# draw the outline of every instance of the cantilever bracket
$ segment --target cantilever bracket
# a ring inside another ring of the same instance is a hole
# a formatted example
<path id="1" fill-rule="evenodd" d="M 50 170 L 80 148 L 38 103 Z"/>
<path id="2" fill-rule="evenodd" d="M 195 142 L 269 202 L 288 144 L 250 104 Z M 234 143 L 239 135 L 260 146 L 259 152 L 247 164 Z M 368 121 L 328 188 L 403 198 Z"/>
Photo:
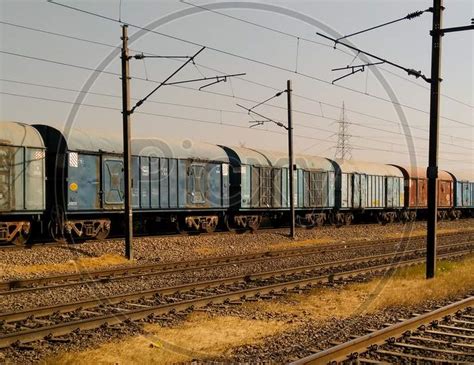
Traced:
<path id="1" fill-rule="evenodd" d="M 332 83 L 333 84 L 337 81 L 352 75 L 358 72 L 364 72 L 366 67 L 375 65 L 379 65 L 384 63 L 386 62 L 382 61 L 381 62 L 362 64 L 364 65 L 356 65 L 343 67 L 339 68 L 332 69 L 332 71 L 351 70 L 351 72 L 333 80 Z"/>

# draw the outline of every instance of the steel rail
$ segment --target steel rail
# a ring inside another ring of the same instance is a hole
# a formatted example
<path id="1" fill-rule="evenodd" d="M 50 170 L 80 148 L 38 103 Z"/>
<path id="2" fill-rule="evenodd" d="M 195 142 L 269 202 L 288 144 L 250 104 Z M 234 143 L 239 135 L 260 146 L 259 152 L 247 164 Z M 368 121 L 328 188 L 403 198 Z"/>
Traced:
<path id="1" fill-rule="evenodd" d="M 474 305 L 474 296 L 470 296 L 464 299 L 435 310 L 428 313 L 417 316 L 407 320 L 357 338 L 342 344 L 298 360 L 291 363 L 292 365 L 315 364 L 330 364 L 352 359 L 356 359 L 360 353 L 367 351 L 370 347 L 375 347 L 384 343 L 389 339 L 399 338 L 410 331 L 420 328 L 420 327 Z M 361 358 L 361 362 L 365 361 Z M 444 360 L 437 360 L 441 362 Z"/>
<path id="2" fill-rule="evenodd" d="M 395 238 L 368 242 L 356 241 L 339 244 L 326 244 L 313 247 L 276 250 L 257 253 L 198 259 L 194 260 L 163 263 L 146 264 L 89 271 L 86 270 L 78 273 L 59 274 L 36 278 L 17 279 L 0 282 L 0 295 L 30 291 L 36 288 L 37 290 L 64 287 L 79 284 L 90 284 L 104 281 L 125 279 L 143 275 L 147 276 L 188 270 L 193 270 L 221 266 L 227 264 L 236 264 L 258 262 L 272 259 L 280 259 L 320 253 L 330 253 L 341 249 L 348 250 L 357 250 L 370 247 L 384 248 L 395 243 L 404 244 L 411 244 L 424 241 L 423 236 L 405 239 Z M 449 233 L 439 237 L 446 238 L 458 237 L 465 238 L 466 233 Z M 60 283 L 55 285 L 39 286 L 52 283 Z"/>
<path id="3" fill-rule="evenodd" d="M 366 274 L 374 274 L 424 262 L 424 258 L 402 260 L 364 268 L 314 276 L 307 278 L 290 279 L 286 281 L 244 289 L 238 289 L 230 292 L 213 294 L 206 296 L 170 303 L 148 306 L 140 305 L 140 309 L 124 310 L 95 317 L 12 332 L 0 335 L 0 349 L 16 344 L 65 335 L 74 331 L 92 329 L 105 325 L 118 324 L 128 320 L 137 320 L 153 315 L 165 314 L 171 312 L 204 307 L 210 304 L 223 303 L 235 300 L 244 300 L 252 297 L 285 292 L 292 288 L 309 289 L 313 285 L 348 278 L 352 278 Z M 255 283 L 266 278 L 274 278 L 278 277 L 285 278 L 281 270 L 271 272 L 256 274 L 244 277 L 229 278 L 196 283 L 156 290 L 125 295 L 121 299 L 114 297 L 113 302 L 122 303 L 126 300 L 143 298 L 149 295 L 154 295 L 158 293 L 162 295 L 182 293 L 184 291 L 194 291 L 213 287 L 218 288 L 227 285 L 235 285 L 236 281 L 247 283 Z M 2 316 L 3 323 L 11 322 L 20 318 L 32 318 L 44 316 L 50 313 L 57 313 L 63 310 L 58 306 L 35 309 L 21 313 L 12 313 Z M 86 304 L 78 302 L 65 304 L 61 307 L 69 311 L 87 308 Z M 447 258 L 469 254 L 470 250 L 438 255 L 439 258 Z M 94 300 L 102 305 L 112 303 L 111 297 Z M 290 273 L 289 269 L 286 274 Z"/>
<path id="4" fill-rule="evenodd" d="M 243 264 L 247 264 L 272 260 L 312 255 L 318 254 L 320 250 L 305 250 L 283 250 L 277 254 L 269 253 L 235 256 L 236 260 L 227 257 L 207 260 L 197 260 L 197 262 L 178 262 L 171 266 L 166 264 L 160 267 L 159 265 L 147 265 L 147 271 L 141 270 L 127 270 L 124 268 L 119 268 L 118 270 L 110 269 L 100 272 L 100 276 L 90 279 L 95 276 L 86 272 L 83 274 L 75 274 L 43 278 L 35 278 L 23 280 L 0 283 L 0 289 L 11 288 L 0 292 L 0 296 L 32 292 L 37 292 L 46 290 L 70 287 L 78 285 L 89 285 L 107 282 L 154 276 L 168 274 L 183 273 L 188 271 L 192 271 L 210 269 L 230 265 Z M 368 260 L 374 260 L 393 257 L 398 254 L 408 255 L 426 252 L 423 248 L 415 248 L 401 252 L 393 251 L 388 253 L 366 256 L 361 256 L 351 259 L 347 259 L 332 261 L 320 264 L 314 264 L 303 266 L 297 268 L 318 268 L 332 267 L 360 262 Z M 461 243 L 440 245 L 439 249 L 453 249 L 457 247 L 471 247 L 474 243 L 474 241 L 466 241 Z M 64 282 L 52 285 L 24 287 L 28 284 L 38 284 L 48 282 L 54 282 L 55 278 Z M 391 245 L 387 244 L 386 246 L 377 246 L 384 248 Z M 21 284 L 22 288 L 16 289 Z M 71 278 L 77 278 L 75 282 Z M 371 247 L 371 245 L 363 246 L 364 247 Z"/>

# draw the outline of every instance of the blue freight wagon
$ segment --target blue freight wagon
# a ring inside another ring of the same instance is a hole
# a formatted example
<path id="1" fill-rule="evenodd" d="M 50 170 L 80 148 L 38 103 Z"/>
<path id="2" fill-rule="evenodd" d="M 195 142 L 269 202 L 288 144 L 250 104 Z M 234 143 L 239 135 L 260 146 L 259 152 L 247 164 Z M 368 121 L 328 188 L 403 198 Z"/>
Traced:
<path id="1" fill-rule="evenodd" d="M 47 201 L 45 221 L 49 221 L 48 226 L 51 237 L 57 240 L 62 240 L 66 238 L 106 238 L 111 231 L 111 212 L 117 214 L 123 211 L 123 199 L 122 166 L 121 162 L 122 146 L 120 138 L 95 136 L 77 129 L 62 131 L 47 125 L 33 125 L 42 135 L 46 148 L 46 168 L 47 184 L 46 195 Z"/>
<path id="2" fill-rule="evenodd" d="M 288 157 L 285 153 L 251 149 L 242 147 L 224 147 L 229 157 L 231 168 L 230 190 L 231 202 L 231 209 L 227 217 L 227 223 L 230 229 L 239 228 L 249 228 L 254 230 L 258 228 L 263 216 L 268 216 L 275 227 L 289 220 L 289 168 Z M 294 198 L 298 224 L 307 226 L 322 225 L 329 217 L 334 205 L 334 169 L 328 159 L 310 156 L 295 156 L 295 185 Z"/>
<path id="3" fill-rule="evenodd" d="M 140 231 L 156 231 L 160 221 L 170 221 L 183 229 L 213 231 L 223 217 L 228 205 L 228 157 L 221 148 L 213 145 L 188 141 L 165 141 L 157 139 L 133 139 L 132 144 L 132 205 L 134 212 L 134 229 Z M 122 229 L 123 211 L 124 206 L 123 151 L 121 138 L 95 136 L 76 129 L 63 132 L 49 126 L 37 125 L 47 147 L 48 159 L 48 208 L 51 234 L 55 239 L 86 237 L 106 238 L 114 225 L 118 229 Z"/>
<path id="4" fill-rule="evenodd" d="M 188 140 L 180 141 L 153 139 L 133 139 L 132 144 L 132 151 L 133 181 L 133 205 L 134 211 L 144 213 L 151 212 L 160 213 L 150 216 L 158 222 L 166 219 L 175 222 L 179 230 L 214 231 L 218 224 L 222 221 L 229 206 L 229 159 L 224 150 L 216 145 Z M 154 223 L 150 221 L 147 226 L 153 227 Z"/>
<path id="5" fill-rule="evenodd" d="M 7 243 L 12 242 L 19 245 L 25 244 L 35 227 L 40 231 L 40 217 L 45 208 L 45 147 L 39 133 L 31 126 L 16 122 L 2 122 L 0 128 L 0 243 Z"/>
<path id="6" fill-rule="evenodd" d="M 474 216 L 474 171 L 470 172 L 466 171 L 462 172 L 450 173 L 454 180 L 454 214 L 456 218 L 463 216 Z"/>
<path id="7" fill-rule="evenodd" d="M 404 179 L 402 171 L 398 168 L 390 165 L 381 164 L 348 160 L 337 160 L 333 161 L 336 172 L 336 184 L 335 188 L 337 213 L 335 217 L 336 223 L 343 224 L 350 224 L 356 215 L 374 215 L 380 223 L 384 223 L 394 221 L 398 216 L 404 206 Z"/>

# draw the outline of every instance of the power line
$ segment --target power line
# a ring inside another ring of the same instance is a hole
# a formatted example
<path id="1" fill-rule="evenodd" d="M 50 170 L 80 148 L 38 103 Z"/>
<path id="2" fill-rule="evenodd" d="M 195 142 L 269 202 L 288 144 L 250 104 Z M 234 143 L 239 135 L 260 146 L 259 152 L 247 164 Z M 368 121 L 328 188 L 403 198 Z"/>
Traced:
<path id="1" fill-rule="evenodd" d="M 137 25 L 128 22 L 126 23 L 120 20 L 101 14 L 89 11 L 72 6 L 60 3 L 53 0 L 48 0 L 49 3 L 70 9 L 71 10 L 79 12 L 117 23 L 122 24 L 126 24 L 131 27 L 159 35 L 171 39 L 192 45 L 202 47 L 206 47 L 206 49 L 237 58 L 265 66 L 282 71 L 294 73 L 294 71 L 287 68 L 263 61 L 258 60 L 250 57 L 240 55 L 235 53 L 199 43 L 175 36 Z M 426 114 L 430 112 L 412 106 L 392 101 L 383 97 L 368 93 L 355 89 L 340 85 L 334 85 L 330 82 L 314 76 L 303 73 L 299 73 L 297 74 L 309 79 L 317 81 L 328 85 L 333 86 L 366 96 L 395 105 L 397 105 Z M 440 117 L 451 122 L 471 126 L 469 124 L 446 117 Z"/>
<path id="2" fill-rule="evenodd" d="M 70 67 L 91 71 L 98 72 L 110 75 L 117 76 L 121 74 L 108 71 L 101 69 L 92 68 L 80 65 L 56 61 L 54 60 L 37 57 L 16 53 L 0 50 L 0 53 L 11 55 L 28 59 Z M 396 134 L 406 136 L 404 133 L 390 131 L 379 128 L 373 127 L 368 127 L 362 124 L 354 123 L 353 124 L 361 127 L 380 131 L 384 131 L 391 134 Z M 294 95 L 304 99 L 318 102 L 330 106 L 340 109 L 340 107 L 327 103 L 300 95 Z M 296 112 L 309 115 L 315 116 L 334 121 L 334 118 L 330 118 L 312 113 L 293 110 Z M 159 81 L 137 77 L 132 77 L 132 79 L 156 83 L 162 83 Z M 182 88 L 189 90 L 196 91 L 196 90 L 191 88 L 177 85 L 174 86 Z M 209 92 L 217 95 L 224 95 L 229 97 L 229 95 L 213 92 Z M 451 145 L 461 148 L 466 148 L 461 146 L 450 144 L 444 142 L 444 144 Z M 419 129 L 427 131 L 418 127 L 411 127 L 414 129 Z M 280 109 L 283 107 L 273 106 Z M 417 137 L 415 138 L 425 139 L 421 137 Z M 397 122 L 391 122 L 397 125 Z M 272 106 L 271 104 L 267 104 L 268 106 Z M 365 114 L 369 117 L 371 115 Z M 468 139 L 469 143 L 472 141 Z M 249 100 L 253 102 L 255 100 Z"/>
<path id="3" fill-rule="evenodd" d="M 77 105 L 86 107 L 95 108 L 113 111 L 121 111 L 121 108 L 85 103 L 80 103 L 50 98 L 19 94 L 0 91 L 0 94 L 5 95 L 29 99 L 60 103 L 71 105 Z M 218 125 L 248 130 L 248 127 L 224 122 L 216 122 L 207 120 L 163 114 L 139 111 L 135 112 L 137 114 L 160 117 L 184 121 L 191 121 L 205 124 Z M 392 150 L 381 148 L 372 147 L 357 145 L 354 144 L 352 148 L 364 150 L 370 150 L 400 154 L 406 156 L 406 153 L 396 150 Z M 325 143 L 334 143 L 327 139 L 323 139 L 306 135 L 299 135 L 295 134 L 294 136 L 303 139 L 313 140 Z M 272 130 L 263 130 L 256 129 L 263 132 L 276 134 L 284 136 L 288 134 Z M 459 159 L 442 158 L 443 160 L 456 162 L 460 162 Z M 420 154 L 416 154 L 421 157 L 427 157 L 426 155 Z"/>
<path id="4" fill-rule="evenodd" d="M 34 83 L 5 79 L 0 79 L 2 81 L 47 88 L 81 93 L 93 95 L 117 98 L 121 99 L 121 96 L 112 94 L 92 92 L 93 91 L 86 91 L 43 84 Z M 236 111 L 205 107 L 200 107 L 184 104 L 169 103 L 154 101 L 150 101 L 153 103 L 178 106 L 221 112 L 225 112 L 239 114 L 247 114 L 245 113 Z M 382 128 L 366 126 L 353 120 L 352 124 L 362 128 L 375 130 L 395 135 L 406 136 L 404 133 L 388 130 Z M 297 110 L 293 110 L 296 113 L 313 116 L 324 119 L 337 122 L 338 120 L 334 118 L 305 111 Z M 318 127 L 310 126 L 298 123 L 294 125 L 310 129 L 321 131 L 334 134 L 334 132 L 329 130 Z M 353 136 L 358 138 L 371 140 L 382 143 L 382 141 L 364 136 Z M 459 148 L 470 149 L 466 147 L 451 143 L 441 142 L 446 145 L 453 146 Z M 251 99 L 238 97 L 232 97 L 234 98 L 254 103 L 258 102 Z M 266 104 L 267 106 L 282 110 L 286 110 L 286 108 L 271 104 Z M 428 139 L 423 137 L 415 136 L 413 138 L 427 141 Z M 230 97 L 229 95 L 219 93 L 211 92 L 213 94 Z M 149 80 L 138 78 L 142 81 L 157 82 L 153 80 Z M 404 144 L 394 143 L 401 146 L 405 146 Z M 196 89 L 185 88 L 193 91 Z M 333 106 L 340 110 L 340 107 Z M 455 152 L 451 152 L 450 153 L 455 154 Z M 326 104 L 332 106 L 334 105 L 328 104 Z"/>
<path id="5" fill-rule="evenodd" d="M 117 49 L 117 46 L 101 42 L 97 42 L 89 39 L 81 38 L 43 30 L 7 22 L 0 21 L 0 23 L 25 29 L 67 38 L 104 46 Z M 369 114 L 348 109 L 350 112 L 392 123 L 393 124 L 400 125 L 397 121 L 392 121 Z M 275 90 L 279 90 L 277 88 L 240 77 L 237 78 L 245 82 Z M 233 19 L 245 22 L 256 26 L 260 26 L 259 24 L 251 22 L 209 9 L 201 7 L 217 14 L 229 17 Z M 330 106 L 339 109 L 339 106 L 334 105 L 300 95 L 294 94 L 295 97 L 301 98 Z M 420 87 L 426 88 L 426 87 L 392 72 L 381 68 L 381 69 L 409 82 L 410 82 Z M 263 28 L 277 32 L 292 37 L 298 37 L 288 33 L 279 31 L 272 28 L 262 26 Z M 202 67 L 215 72 L 223 73 L 223 71 L 203 65 L 199 65 Z M 204 91 L 206 93 L 228 97 L 229 95 L 216 92 Z M 466 139 L 449 135 L 441 134 L 442 135 L 450 138 L 454 138 L 471 141 L 471 140 Z M 300 38 L 302 39 L 315 44 L 323 44 L 304 38 Z M 446 97 L 465 105 L 471 106 L 453 98 L 446 96 Z M 410 127 L 412 128 L 427 131 L 427 129 L 416 127 Z M 182 87 L 185 89 L 196 91 L 196 90 L 192 88 Z M 39 60 L 49 62 L 49 60 L 36 58 Z M 154 82 L 146 77 L 144 81 L 149 81 Z M 337 49 L 340 51 L 347 54 L 347 52 Z M 172 59 L 175 61 L 181 61 L 177 59 Z M 70 66 L 75 67 L 75 65 L 68 64 Z M 141 51 L 134 50 L 134 52 L 139 52 Z M 20 56 L 29 57 L 24 55 Z M 329 47 L 331 46 L 325 45 L 325 46 Z M 147 54 L 153 54 L 147 52 Z M 21 55 L 17 54 L 15 55 L 19 56 Z M 64 65 L 66 64 L 60 63 L 60 64 Z M 467 127 L 471 127 L 469 124 Z M 94 69 L 96 71 L 100 70 Z"/>
<path id="6" fill-rule="evenodd" d="M 294 34 L 283 31 L 267 26 L 234 16 L 211 9 L 201 5 L 194 4 L 188 1 L 180 0 L 181 2 L 194 7 L 199 8 L 212 13 L 244 23 L 276 33 L 282 35 L 292 38 L 296 39 L 298 42 L 298 46 L 300 40 L 306 41 L 308 43 L 329 48 L 333 49 L 333 47 L 325 43 L 320 42 Z M 445 94 L 440 94 L 443 96 L 453 101 L 472 108 L 473 106 L 466 103 L 455 98 L 449 96 Z M 396 76 L 417 85 L 418 86 L 429 90 L 429 88 L 410 79 L 404 77 L 400 75 L 393 73 Z M 352 56 L 352 53 L 351 53 L 339 48 L 336 48 L 337 51 L 347 55 Z M 379 69 L 392 73 L 383 68 L 379 67 Z M 403 19 L 407 17 L 401 18 Z"/>
<path id="7" fill-rule="evenodd" d="M 7 79 L 0 78 L 0 81 L 18 84 L 39 87 L 52 89 L 56 90 L 74 92 L 92 95 L 99 96 L 121 99 L 122 97 L 119 95 L 89 91 L 85 91 L 77 89 L 68 88 L 50 85 L 15 80 Z M 188 104 L 165 102 L 153 100 L 150 100 L 147 102 L 156 104 L 173 106 L 189 108 L 211 111 L 230 113 L 246 115 L 246 113 L 234 110 L 226 109 L 222 109 L 199 106 L 192 105 Z M 138 98 L 132 98 L 130 99 L 138 101 Z"/>

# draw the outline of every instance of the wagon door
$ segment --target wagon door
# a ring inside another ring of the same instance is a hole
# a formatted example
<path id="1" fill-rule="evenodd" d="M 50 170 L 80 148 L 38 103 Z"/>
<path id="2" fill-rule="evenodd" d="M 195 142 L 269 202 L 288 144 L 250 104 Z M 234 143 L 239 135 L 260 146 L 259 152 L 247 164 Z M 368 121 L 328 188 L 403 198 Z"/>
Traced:
<path id="1" fill-rule="evenodd" d="M 101 193 L 100 180 L 100 157 L 96 155 L 73 152 L 69 152 L 68 160 L 68 210 L 95 210 L 100 209 L 100 197 Z"/>
<path id="2" fill-rule="evenodd" d="M 312 172 L 311 175 L 311 183 L 310 190 L 311 200 L 310 198 L 311 203 L 311 207 L 322 207 L 323 205 L 323 173 L 319 172 Z"/>
<path id="3" fill-rule="evenodd" d="M 360 177 L 360 206 L 361 208 L 365 208 L 367 205 L 367 197 L 368 199 L 367 190 L 367 175 L 363 174 L 361 174 Z"/>
<path id="4" fill-rule="evenodd" d="M 0 211 L 10 211 L 12 207 L 11 206 L 11 191 L 10 189 L 12 185 L 11 183 L 12 179 L 11 177 L 13 172 L 12 170 L 13 162 L 13 155 L 11 152 L 11 147 L 5 146 L 0 146 Z"/>
<path id="5" fill-rule="evenodd" d="M 192 163 L 188 168 L 187 191 L 187 201 L 188 205 L 203 204 L 206 202 L 203 187 L 207 185 L 206 180 L 205 165 L 201 163 Z"/>
<path id="6" fill-rule="evenodd" d="M 462 188 L 461 195 L 462 193 L 461 200 L 461 204 L 459 204 L 460 206 L 467 207 L 471 205 L 470 202 L 470 196 L 471 194 L 470 189 L 470 185 L 468 182 L 464 182 L 460 184 L 462 184 Z"/>
<path id="7" fill-rule="evenodd" d="M 109 157 L 105 156 L 103 159 L 103 168 L 102 191 L 102 205 L 104 209 L 120 209 L 124 201 L 124 190 L 123 167 L 123 160 L 117 157 Z"/>
<path id="8" fill-rule="evenodd" d="M 353 203 L 352 207 L 356 209 L 361 207 L 361 203 L 360 186 L 361 188 L 360 181 L 360 175 L 358 174 L 353 174 L 353 192 L 352 190 L 353 195 L 352 196 Z"/>
<path id="9" fill-rule="evenodd" d="M 260 190 L 260 205 L 263 207 L 271 207 L 272 199 L 272 169 L 270 168 L 263 168 L 261 169 Z"/>
<path id="10" fill-rule="evenodd" d="M 280 208 L 282 205 L 282 169 L 273 169 L 273 177 L 272 181 L 273 185 L 273 201 L 272 203 L 274 208 Z"/>

